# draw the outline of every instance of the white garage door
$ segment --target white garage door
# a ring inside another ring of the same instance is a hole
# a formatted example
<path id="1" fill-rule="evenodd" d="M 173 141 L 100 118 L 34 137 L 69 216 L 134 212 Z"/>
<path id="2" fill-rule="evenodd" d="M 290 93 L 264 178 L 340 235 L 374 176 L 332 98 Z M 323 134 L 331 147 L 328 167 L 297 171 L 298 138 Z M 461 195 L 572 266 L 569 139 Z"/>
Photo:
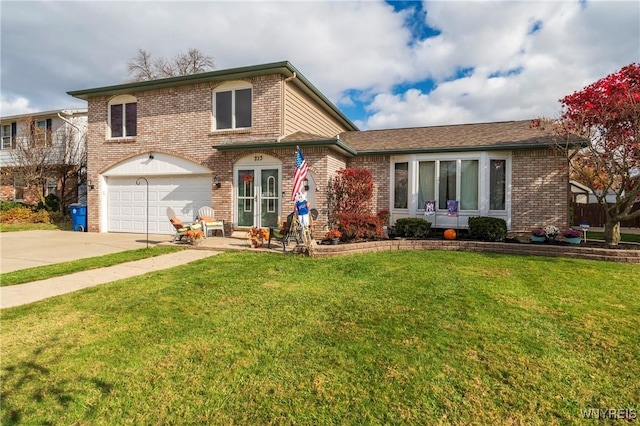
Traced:
<path id="1" fill-rule="evenodd" d="M 211 184 L 211 175 L 206 176 L 172 176 L 168 177 L 154 176 L 148 177 L 149 233 L 158 234 L 173 234 L 174 230 L 170 223 L 166 213 L 167 207 L 172 207 L 178 217 L 186 223 L 192 222 L 197 215 L 197 210 L 203 206 L 211 206 L 212 199 Z M 108 232 L 146 233 L 146 223 L 147 187 L 144 180 L 140 180 L 140 185 L 136 185 L 137 177 L 111 177 L 107 179 L 108 191 L 107 207 L 108 215 Z"/>

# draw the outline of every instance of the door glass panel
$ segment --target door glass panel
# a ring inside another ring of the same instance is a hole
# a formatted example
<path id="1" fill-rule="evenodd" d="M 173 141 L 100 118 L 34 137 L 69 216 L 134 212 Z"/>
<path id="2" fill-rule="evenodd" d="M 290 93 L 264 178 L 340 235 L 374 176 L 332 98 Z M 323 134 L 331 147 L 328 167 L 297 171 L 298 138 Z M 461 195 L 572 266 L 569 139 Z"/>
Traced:
<path id="1" fill-rule="evenodd" d="M 254 170 L 238 170 L 237 180 L 238 182 L 238 226 L 254 226 L 254 205 L 255 201 L 254 196 L 254 176 L 255 178 Z"/>
<path id="2" fill-rule="evenodd" d="M 279 212 L 279 199 L 278 176 L 278 169 L 263 169 L 261 173 L 261 227 L 275 227 L 277 224 L 277 219 Z"/>

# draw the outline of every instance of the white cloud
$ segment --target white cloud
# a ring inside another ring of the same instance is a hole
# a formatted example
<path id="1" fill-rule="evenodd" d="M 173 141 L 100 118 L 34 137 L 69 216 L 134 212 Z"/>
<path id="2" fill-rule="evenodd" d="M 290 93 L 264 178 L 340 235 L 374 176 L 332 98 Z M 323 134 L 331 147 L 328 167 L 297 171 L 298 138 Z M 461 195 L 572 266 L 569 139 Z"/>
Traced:
<path id="1" fill-rule="evenodd" d="M 640 58 L 640 5 L 636 2 L 563 2 L 516 1 L 512 2 L 425 2 L 426 24 L 441 30 L 441 35 L 423 40 L 412 40 L 411 27 L 415 22 L 409 11 L 394 12 L 393 7 L 380 1 L 246 2 L 52 2 L 3 2 L 1 19 L 2 91 L 6 99 L 27 98 L 29 107 L 41 110 L 77 105 L 79 101 L 66 96 L 66 91 L 116 84 L 126 80 L 126 62 L 142 47 L 156 56 L 170 57 L 193 46 L 214 58 L 219 69 L 288 60 L 331 100 L 346 107 L 364 104 L 369 116 L 355 119 L 364 128 L 398 127 L 459 122 L 517 119 L 556 113 L 558 99 Z M 411 86 L 431 77 L 437 85 L 432 92 L 422 93 Z M 473 69 L 462 78 L 456 74 L 459 69 Z"/>
<path id="2" fill-rule="evenodd" d="M 415 52 L 416 68 L 435 79 L 437 87 L 427 95 L 412 91 L 394 96 L 384 93 L 377 96 L 375 101 L 369 105 L 370 116 L 365 122 L 362 128 L 405 127 L 423 125 L 525 119 L 543 116 L 557 116 L 560 107 L 559 99 L 638 59 L 640 55 L 640 4 L 633 2 L 588 3 L 583 9 L 579 3 L 559 2 L 491 2 L 485 3 L 429 2 L 425 4 L 429 24 L 442 30 L 440 35 L 417 44 Z M 456 71 L 462 68 L 472 68 L 473 72 L 462 78 L 456 78 Z M 534 24 L 541 27 L 533 33 Z M 493 77 L 498 72 L 504 73 L 499 77 Z"/>
<path id="3" fill-rule="evenodd" d="M 30 108 L 28 99 L 23 97 L 19 97 L 11 99 L 7 99 L 3 96 L 0 96 L 0 116 L 9 116 L 32 113 L 37 110 L 31 107 Z"/>

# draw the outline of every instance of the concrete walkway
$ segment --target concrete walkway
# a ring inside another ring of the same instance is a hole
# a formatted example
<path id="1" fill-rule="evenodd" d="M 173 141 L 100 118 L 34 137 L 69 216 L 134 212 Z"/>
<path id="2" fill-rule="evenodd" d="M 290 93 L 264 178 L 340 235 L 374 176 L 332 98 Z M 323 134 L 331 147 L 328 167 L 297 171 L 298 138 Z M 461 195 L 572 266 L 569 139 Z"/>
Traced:
<path id="1" fill-rule="evenodd" d="M 155 246 L 177 246 L 186 248 L 178 252 L 76 273 L 39 281 L 12 286 L 0 287 L 0 309 L 22 305 L 93 286 L 182 265 L 227 251 L 236 251 L 249 250 L 249 243 L 242 233 L 233 238 L 214 237 L 206 238 L 196 247 L 172 242 L 173 235 L 149 235 L 149 241 L 146 234 L 106 233 L 88 233 L 64 231 L 21 231 L 23 232 L 0 233 L 0 248 L 1 272 L 6 273 L 38 266 L 43 266 L 129 250 Z M 278 243 L 274 243 L 271 249 L 265 248 L 257 250 L 282 253 L 282 246 Z"/>
<path id="2" fill-rule="evenodd" d="M 68 275 L 14 286 L 0 287 L 0 309 L 8 308 L 38 301 L 51 297 L 106 283 L 155 271 L 174 267 L 205 258 L 221 253 L 223 251 L 203 250 L 191 250 L 187 249 L 178 252 L 97 269 L 80 272 Z"/>

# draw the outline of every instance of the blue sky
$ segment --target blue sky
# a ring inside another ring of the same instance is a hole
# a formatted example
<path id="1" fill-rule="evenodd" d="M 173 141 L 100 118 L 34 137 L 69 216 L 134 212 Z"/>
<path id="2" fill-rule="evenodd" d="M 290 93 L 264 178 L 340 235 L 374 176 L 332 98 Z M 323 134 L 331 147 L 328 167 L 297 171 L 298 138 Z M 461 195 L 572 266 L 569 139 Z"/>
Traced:
<path id="1" fill-rule="evenodd" d="M 127 78 L 126 63 L 142 47 L 156 57 L 170 57 L 193 46 L 214 58 L 218 69 L 288 60 L 362 129 L 392 128 L 552 117 L 559 113 L 558 99 L 640 59 L 640 1 L 441 1 L 437 2 L 329 1 L 289 1 L 282 2 L 264 1 L 173 1 L 1 2 L 0 114 L 4 116 L 59 108 L 82 107 L 86 104 L 66 95 L 66 91 L 123 83 Z"/>

